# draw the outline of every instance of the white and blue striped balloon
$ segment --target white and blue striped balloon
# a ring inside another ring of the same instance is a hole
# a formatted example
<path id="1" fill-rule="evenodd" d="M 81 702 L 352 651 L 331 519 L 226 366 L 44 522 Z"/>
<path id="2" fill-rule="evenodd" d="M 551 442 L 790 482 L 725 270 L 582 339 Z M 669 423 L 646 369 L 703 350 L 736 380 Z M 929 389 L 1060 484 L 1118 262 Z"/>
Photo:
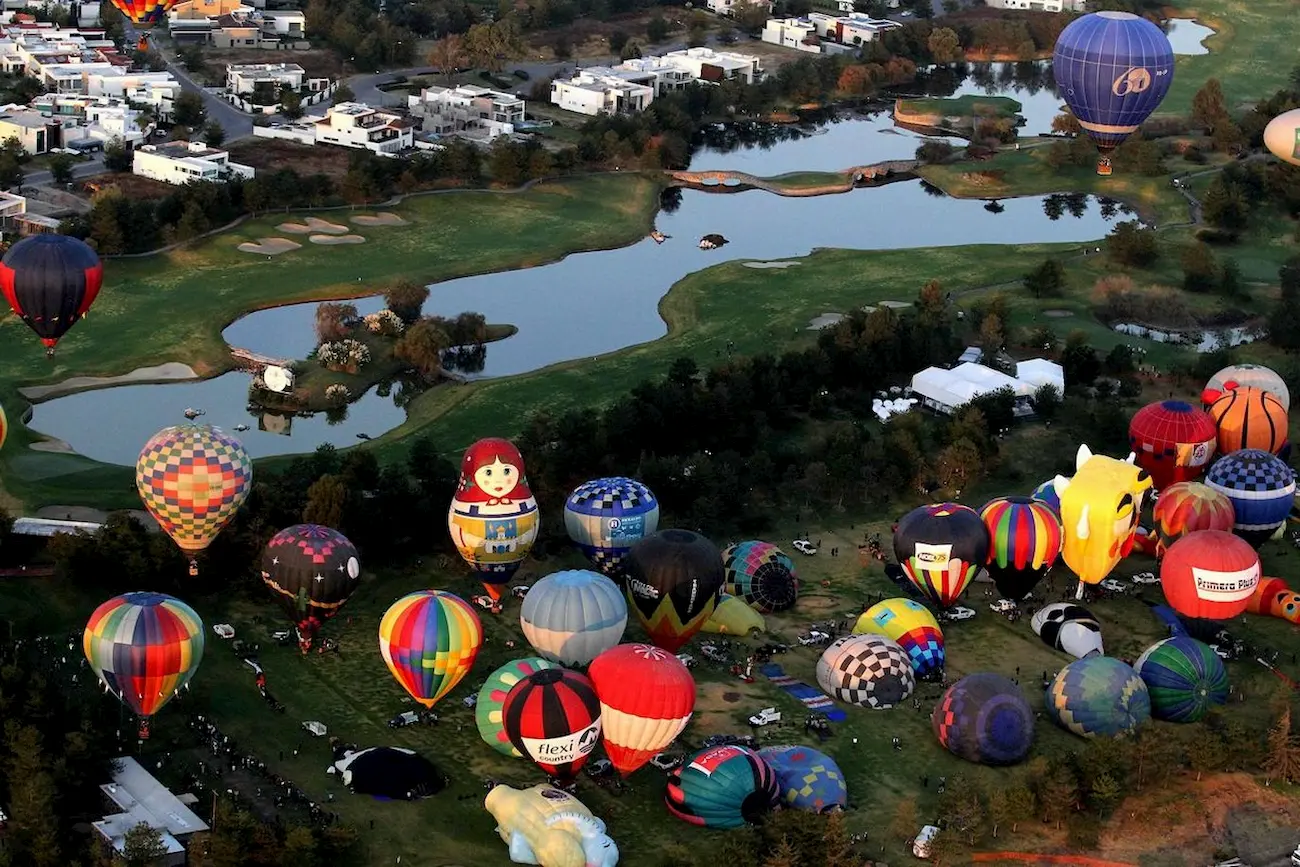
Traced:
<path id="1" fill-rule="evenodd" d="M 624 633 L 628 617 L 627 604 L 619 587 L 607 577 L 588 570 L 566 570 L 549 575 L 537 582 L 524 597 L 521 613 L 521 626 L 526 637 L 538 654 L 551 661 L 570 666 L 586 665 L 602 652 L 618 644 Z"/>

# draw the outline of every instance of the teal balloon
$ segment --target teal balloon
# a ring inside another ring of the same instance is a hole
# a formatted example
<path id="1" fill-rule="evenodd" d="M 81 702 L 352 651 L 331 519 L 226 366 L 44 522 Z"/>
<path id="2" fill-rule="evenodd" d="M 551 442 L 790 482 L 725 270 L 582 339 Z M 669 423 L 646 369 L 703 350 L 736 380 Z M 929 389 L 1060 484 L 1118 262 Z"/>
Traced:
<path id="1" fill-rule="evenodd" d="M 1215 705 L 1226 704 L 1229 688 L 1225 665 L 1210 646 L 1187 636 L 1178 636 L 1161 641 L 1147 649 L 1133 666 L 1148 688 L 1154 718 L 1170 722 L 1185 723 L 1198 721 Z"/>
<path id="2" fill-rule="evenodd" d="M 1151 702 L 1147 687 L 1134 669 L 1121 661 L 1110 657 L 1094 656 L 1074 661 L 1061 670 L 1046 691 L 1045 703 L 1048 716 L 1065 729 L 1083 737 L 1113 737 L 1131 733 L 1151 716 Z"/>
<path id="3" fill-rule="evenodd" d="M 671 813 L 686 822 L 702 827 L 730 829 L 756 823 L 777 804 L 780 798 L 779 784 L 773 768 L 757 753 L 744 747 L 727 745 L 703 750 L 691 756 L 681 768 L 670 776 L 665 795 L 665 804 Z"/>

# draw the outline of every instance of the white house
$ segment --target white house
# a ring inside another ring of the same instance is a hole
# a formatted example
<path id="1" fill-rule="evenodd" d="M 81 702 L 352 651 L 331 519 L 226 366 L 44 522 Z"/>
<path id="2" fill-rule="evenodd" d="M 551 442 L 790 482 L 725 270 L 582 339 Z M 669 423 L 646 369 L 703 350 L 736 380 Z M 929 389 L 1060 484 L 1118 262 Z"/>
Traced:
<path id="1" fill-rule="evenodd" d="M 821 42 L 815 27 L 808 18 L 771 18 L 766 23 L 761 35 L 762 41 L 811 53 L 821 53 Z"/>
<path id="2" fill-rule="evenodd" d="M 61 123 L 34 110 L 0 110 L 0 141 L 16 138 L 28 154 L 37 155 L 47 153 L 51 147 L 58 147 L 61 139 Z"/>
<path id="3" fill-rule="evenodd" d="M 1058 13 L 1066 11 L 1081 12 L 1086 12 L 1086 0 L 987 0 L 987 5 L 992 8 L 1001 9 L 1027 10 Z"/>
<path id="4" fill-rule="evenodd" d="M 309 145 L 333 144 L 345 147 L 366 149 L 380 155 L 394 155 L 414 147 L 414 121 L 397 113 L 369 107 L 363 104 L 348 102 L 332 106 L 324 117 L 291 124 L 274 124 L 268 127 L 255 126 L 252 133 L 257 137 L 286 139 Z"/>
<path id="5" fill-rule="evenodd" d="M 709 11 L 725 16 L 734 16 L 737 7 L 751 6 L 760 8 L 770 15 L 773 7 L 773 0 L 707 0 L 706 4 Z"/>
<path id="6" fill-rule="evenodd" d="M 181 92 L 180 83 L 168 72 L 134 72 L 116 67 L 112 70 L 98 73 L 87 73 L 84 77 L 84 93 L 89 96 L 117 97 L 138 104 L 146 104 L 155 108 L 160 115 L 170 115 L 174 98 Z"/>
<path id="7" fill-rule="evenodd" d="M 970 362 L 962 363 L 949 370 L 937 367 L 929 367 L 913 376 L 910 389 L 913 396 L 919 397 L 924 405 L 939 412 L 948 413 L 974 399 L 1004 389 L 1009 389 L 1016 400 L 1016 415 L 1027 415 L 1033 413 L 1030 401 L 1035 391 L 1044 384 L 1051 384 L 1064 391 L 1064 376 L 1060 366 L 1044 359 L 1032 359 L 1017 365 L 1017 376 L 1013 377 L 988 367 Z"/>
<path id="8" fill-rule="evenodd" d="M 281 87 L 287 87 L 294 91 L 302 89 L 306 71 L 300 65 L 289 63 L 267 63 L 263 64 L 226 65 L 226 85 L 229 91 L 238 95 L 248 95 L 254 93 L 259 85 L 268 86 L 274 91 L 278 91 Z"/>
<path id="9" fill-rule="evenodd" d="M 132 170 L 134 174 L 171 184 L 182 185 L 192 182 L 224 182 L 233 177 L 248 179 L 254 177 L 255 171 L 252 167 L 230 162 L 228 152 L 211 148 L 200 142 L 173 142 L 157 145 L 143 145 L 134 151 Z"/>
<path id="10" fill-rule="evenodd" d="M 195 833 L 209 830 L 209 826 L 189 807 L 198 801 L 193 795 L 176 796 L 166 788 L 132 757 L 122 757 L 115 760 L 112 781 L 99 787 L 115 812 L 92 824 L 100 839 L 119 854 L 124 853 L 126 834 L 141 823 L 159 832 L 164 853 L 159 862 L 166 867 L 176 867 L 186 862 L 185 846 Z"/>
<path id="11" fill-rule="evenodd" d="M 625 60 L 613 69 L 617 71 L 637 74 L 636 82 L 654 86 L 656 96 L 683 89 L 694 80 L 691 71 L 663 57 L 652 56 Z"/>
<path id="12" fill-rule="evenodd" d="M 463 85 L 453 88 L 436 86 L 424 88 L 420 94 L 408 96 L 408 107 L 413 114 L 423 119 L 423 131 L 446 135 L 458 133 L 490 139 L 503 134 L 511 134 L 525 118 L 525 102 L 511 94 L 473 85 Z"/>
<path id="13" fill-rule="evenodd" d="M 748 85 L 761 80 L 764 72 L 761 66 L 761 58 L 755 56 L 726 51 L 718 51 L 705 47 L 699 47 L 670 52 L 662 57 L 663 59 L 689 71 L 696 80 L 715 83 L 727 80 L 740 80 Z"/>
<path id="14" fill-rule="evenodd" d="M 655 98 L 655 73 L 641 73 L 631 70 L 618 70 L 605 67 L 591 67 L 579 71 L 569 80 L 556 79 L 552 82 L 550 102 L 563 109 L 591 116 L 625 112 L 632 113 L 644 110 Z"/>
<path id="15" fill-rule="evenodd" d="M 106 143 L 118 138 L 130 149 L 144 143 L 146 132 L 138 123 L 140 113 L 124 103 L 114 100 L 114 104 L 103 104 L 95 103 L 87 106 L 86 113 L 80 125 L 64 127 L 63 139 L 64 147 L 81 150 L 100 148 Z"/>
<path id="16" fill-rule="evenodd" d="M 884 19 L 873 19 L 868 15 L 856 13 L 840 16 L 817 12 L 812 12 L 807 16 L 821 38 L 847 46 L 857 47 L 878 38 L 884 32 L 903 27 L 900 23 Z"/>

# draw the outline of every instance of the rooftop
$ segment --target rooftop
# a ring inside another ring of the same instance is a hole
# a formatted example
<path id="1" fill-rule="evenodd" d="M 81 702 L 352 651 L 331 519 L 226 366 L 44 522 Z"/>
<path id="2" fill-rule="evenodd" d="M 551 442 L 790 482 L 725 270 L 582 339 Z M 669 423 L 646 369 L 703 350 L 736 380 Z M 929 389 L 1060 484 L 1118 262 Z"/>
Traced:
<path id="1" fill-rule="evenodd" d="M 231 64 L 226 67 L 229 74 L 248 76 L 262 74 L 294 74 L 301 75 L 306 72 L 299 64 L 289 63 L 261 63 L 257 64 Z"/>
<path id="2" fill-rule="evenodd" d="M 0 115 L 0 121 L 30 129 L 45 129 L 52 121 L 47 117 L 35 111 L 21 111 L 19 112 L 5 112 Z"/>
<path id="3" fill-rule="evenodd" d="M 162 832 L 170 854 L 184 849 L 176 838 L 206 830 L 210 827 L 188 807 L 142 767 L 133 757 L 121 757 L 116 760 L 117 769 L 113 775 L 113 782 L 100 786 L 101 790 L 121 811 L 94 823 L 94 827 L 120 850 L 125 833 L 137 825 L 143 823 Z"/>
<path id="4" fill-rule="evenodd" d="M 70 533 L 82 532 L 93 533 L 102 527 L 100 523 L 23 517 L 14 519 L 12 531 L 16 535 L 50 537 L 58 533 Z"/>
<path id="5" fill-rule="evenodd" d="M 225 156 L 227 152 L 223 150 L 209 148 L 204 143 L 176 141 L 154 145 L 143 145 L 137 150 L 147 153 L 156 153 L 162 156 L 177 160 L 188 159 L 202 160 L 218 156 Z"/>

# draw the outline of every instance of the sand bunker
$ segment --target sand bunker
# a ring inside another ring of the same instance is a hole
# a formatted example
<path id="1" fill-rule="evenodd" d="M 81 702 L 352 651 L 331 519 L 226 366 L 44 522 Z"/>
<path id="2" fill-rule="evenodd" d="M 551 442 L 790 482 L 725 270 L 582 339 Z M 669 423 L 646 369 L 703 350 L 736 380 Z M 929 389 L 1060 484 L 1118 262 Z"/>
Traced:
<path id="1" fill-rule="evenodd" d="M 56 384 L 30 387 L 18 389 L 21 395 L 32 400 L 38 400 L 69 392 L 98 387 L 138 382 L 151 382 L 177 380 L 197 379 L 199 375 L 189 366 L 183 363 L 169 362 L 160 365 L 140 368 L 123 375 L 106 377 L 81 376 L 68 379 Z"/>
<path id="2" fill-rule="evenodd" d="M 68 444 L 62 440 L 54 439 L 35 442 L 30 445 L 31 450 L 42 452 L 57 453 L 74 454 L 75 450 Z"/>
<path id="3" fill-rule="evenodd" d="M 838 323 L 845 318 L 843 314 L 837 313 L 825 313 L 811 320 L 809 325 L 806 330 L 820 330 Z"/>
<path id="4" fill-rule="evenodd" d="M 879 302 L 879 306 L 894 309 L 900 309 L 912 307 L 912 302 L 895 301 L 889 300 Z"/>
<path id="5" fill-rule="evenodd" d="M 366 239 L 363 236 L 354 234 L 332 235 L 312 234 L 308 239 L 311 243 L 322 245 L 336 245 L 357 244 L 364 243 Z"/>
<path id="6" fill-rule="evenodd" d="M 278 230 L 291 234 L 300 234 L 319 233 L 335 235 L 342 235 L 349 232 L 348 227 L 313 217 L 308 217 L 301 223 L 283 223 L 277 226 Z"/>
<path id="7" fill-rule="evenodd" d="M 390 212 L 383 212 L 373 215 L 360 215 L 352 217 L 351 220 L 355 224 L 363 226 L 393 226 L 406 225 L 408 221 L 405 220 L 400 216 Z"/>
<path id="8" fill-rule="evenodd" d="M 238 245 L 237 249 L 242 252 L 262 255 L 273 256 L 301 248 L 300 244 L 285 238 L 267 237 L 261 239 L 257 242 L 245 242 Z"/>
<path id="9" fill-rule="evenodd" d="M 1066 318 L 1071 317 L 1074 315 L 1073 311 L 1060 309 L 1043 310 L 1043 315 L 1049 318 Z"/>
<path id="10" fill-rule="evenodd" d="M 800 263 L 796 261 L 753 261 L 743 263 L 745 267 L 760 269 L 783 269 L 799 265 Z"/>

